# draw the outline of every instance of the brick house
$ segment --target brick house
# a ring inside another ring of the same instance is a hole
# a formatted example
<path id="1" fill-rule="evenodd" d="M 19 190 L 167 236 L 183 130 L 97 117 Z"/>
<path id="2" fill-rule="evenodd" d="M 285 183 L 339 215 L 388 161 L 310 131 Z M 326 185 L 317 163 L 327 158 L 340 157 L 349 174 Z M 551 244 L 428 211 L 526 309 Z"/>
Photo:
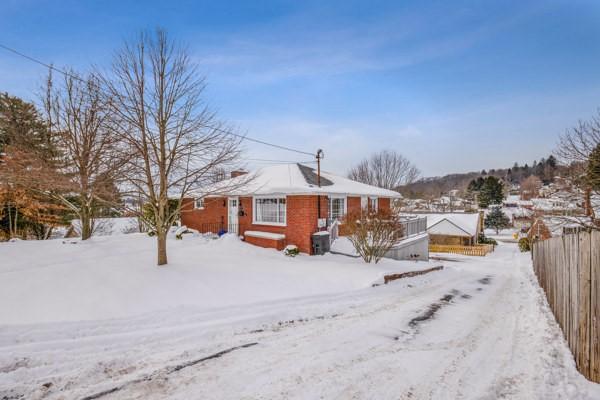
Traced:
<path id="1" fill-rule="evenodd" d="M 315 233 L 324 229 L 334 221 L 341 219 L 346 213 L 368 207 L 372 209 L 390 209 L 391 199 L 401 197 L 399 193 L 353 181 L 349 179 L 325 172 L 321 173 L 319 187 L 317 173 L 313 168 L 300 164 L 285 164 L 266 167 L 254 174 L 232 173 L 232 178 L 218 183 L 212 188 L 197 192 L 198 196 L 183 199 L 181 214 L 181 224 L 201 232 L 212 232 L 225 231 L 238 233 L 246 242 L 260 246 L 282 249 L 289 244 L 295 244 L 302 253 L 312 253 L 311 237 Z"/>

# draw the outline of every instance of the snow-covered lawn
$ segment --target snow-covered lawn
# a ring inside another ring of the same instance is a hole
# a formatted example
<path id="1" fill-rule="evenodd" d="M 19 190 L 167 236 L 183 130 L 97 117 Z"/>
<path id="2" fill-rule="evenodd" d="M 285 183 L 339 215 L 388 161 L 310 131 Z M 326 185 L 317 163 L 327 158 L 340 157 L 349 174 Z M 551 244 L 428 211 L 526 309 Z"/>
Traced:
<path id="1" fill-rule="evenodd" d="M 346 291 L 370 286 L 385 274 L 429 267 L 428 263 L 402 262 L 384 260 L 376 265 L 366 265 L 360 260 L 338 255 L 285 257 L 281 252 L 248 245 L 229 235 L 214 241 L 203 236 L 184 235 L 184 240 L 169 239 L 169 266 L 155 267 L 155 240 L 142 233 L 109 237 L 97 237 L 85 242 L 75 240 L 25 241 L 0 243 L 0 323 L 6 324 L 108 319 L 125 317 L 177 307 L 191 306 L 203 309 Z"/>
<path id="2" fill-rule="evenodd" d="M 533 276 L 528 254 L 519 254 L 514 244 L 500 244 L 494 253 L 485 257 L 452 256 L 453 261 L 444 261 L 444 270 L 371 288 L 382 274 L 438 265 L 441 261 L 419 264 L 387 260 L 377 266 L 361 264 L 360 260 L 339 256 L 284 258 L 279 252 L 251 247 L 232 238 L 207 242 L 195 237 L 170 243 L 171 264 L 164 268 L 153 267 L 153 244 L 140 234 L 123 239 L 101 238 L 85 244 L 39 243 L 0 244 L 1 269 L 0 292 L 1 322 L 10 317 L 13 325 L 0 325 L 0 399 L 86 399 L 220 399 L 599 399 L 600 387 L 587 381 L 576 372 L 574 363 Z M 39 321 L 72 320 L 68 322 L 33 323 Z M 35 304 L 46 312 L 35 312 Z"/>

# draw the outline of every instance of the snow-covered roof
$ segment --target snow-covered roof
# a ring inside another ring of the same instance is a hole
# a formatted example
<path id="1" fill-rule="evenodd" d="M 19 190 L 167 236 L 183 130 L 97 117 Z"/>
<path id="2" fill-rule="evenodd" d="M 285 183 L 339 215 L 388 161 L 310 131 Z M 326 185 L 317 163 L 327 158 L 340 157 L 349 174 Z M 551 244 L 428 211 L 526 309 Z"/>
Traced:
<path id="1" fill-rule="evenodd" d="M 397 192 L 357 182 L 325 171 L 321 171 L 321 187 L 317 186 L 316 175 L 314 168 L 299 164 L 280 164 L 265 167 L 255 172 L 222 181 L 211 187 L 200 188 L 190 193 L 197 196 L 211 195 L 227 195 L 231 196 L 250 195 L 267 195 L 274 194 L 297 195 L 306 194 L 372 196 L 391 198 L 398 198 L 402 196 Z"/>
<path id="2" fill-rule="evenodd" d="M 520 196 L 518 195 L 508 195 L 506 199 L 502 202 L 506 204 L 510 203 L 513 204 L 517 204 L 520 200 Z"/>
<path id="3" fill-rule="evenodd" d="M 427 216 L 427 229 L 430 234 L 448 235 L 455 236 L 474 236 L 478 233 L 479 219 L 479 213 L 433 213 L 429 214 L 418 214 L 421 216 Z"/>

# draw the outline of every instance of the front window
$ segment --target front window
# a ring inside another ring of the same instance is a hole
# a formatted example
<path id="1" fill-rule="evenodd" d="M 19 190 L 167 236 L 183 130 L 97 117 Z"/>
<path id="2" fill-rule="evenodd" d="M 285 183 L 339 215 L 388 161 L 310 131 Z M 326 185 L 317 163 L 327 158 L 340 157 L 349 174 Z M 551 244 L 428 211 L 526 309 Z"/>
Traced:
<path id="1" fill-rule="evenodd" d="M 195 201 L 194 205 L 196 209 L 203 209 L 204 207 L 204 199 L 202 198 L 196 198 Z"/>
<path id="2" fill-rule="evenodd" d="M 378 198 L 376 197 L 373 197 L 369 198 L 369 207 L 371 211 L 377 212 L 378 210 Z"/>
<path id="3" fill-rule="evenodd" d="M 254 222 L 258 223 L 285 225 L 286 223 L 286 200 L 284 196 L 280 198 L 254 198 Z"/>
<path id="4" fill-rule="evenodd" d="M 345 197 L 329 197 L 329 217 L 332 222 L 337 219 L 340 220 L 342 219 L 346 212 L 346 201 Z"/>
<path id="5" fill-rule="evenodd" d="M 368 197 L 366 196 L 361 196 L 361 208 L 362 210 L 366 210 L 368 207 Z"/>

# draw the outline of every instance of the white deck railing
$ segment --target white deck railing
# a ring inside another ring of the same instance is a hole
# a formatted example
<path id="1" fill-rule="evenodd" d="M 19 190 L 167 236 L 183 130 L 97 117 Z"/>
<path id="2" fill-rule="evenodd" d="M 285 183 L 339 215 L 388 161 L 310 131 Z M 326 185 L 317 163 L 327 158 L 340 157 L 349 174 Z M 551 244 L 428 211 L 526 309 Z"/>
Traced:
<path id="1" fill-rule="evenodd" d="M 330 241 L 331 244 L 335 239 L 337 239 L 339 235 L 339 222 L 336 218 L 331 224 L 330 223 L 327 229 L 329 233 Z"/>
<path id="2" fill-rule="evenodd" d="M 405 221 L 401 222 L 403 229 L 403 237 L 407 238 L 425 233 L 427 230 L 427 217 L 421 217 L 419 218 L 412 219 Z"/>

